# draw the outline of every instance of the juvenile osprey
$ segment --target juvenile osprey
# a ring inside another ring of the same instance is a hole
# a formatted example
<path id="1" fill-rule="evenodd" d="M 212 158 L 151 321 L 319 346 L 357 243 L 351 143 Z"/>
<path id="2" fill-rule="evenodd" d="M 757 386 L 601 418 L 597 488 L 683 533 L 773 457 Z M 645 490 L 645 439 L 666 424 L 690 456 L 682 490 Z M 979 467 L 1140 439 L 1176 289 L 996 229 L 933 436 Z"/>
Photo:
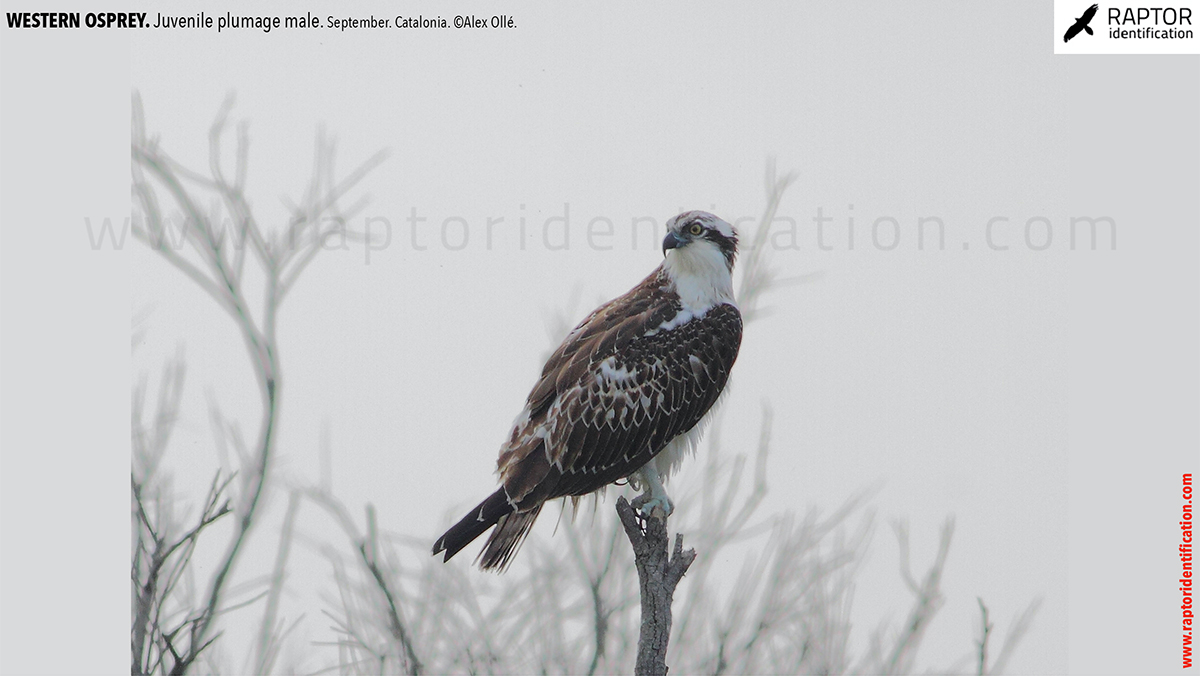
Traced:
<path id="1" fill-rule="evenodd" d="M 671 218 L 663 244 L 664 262 L 632 290 L 598 308 L 572 331 L 549 359 L 499 454 L 498 469 L 501 487 L 446 532 L 433 546 L 434 555 L 444 551 L 446 562 L 487 529 L 495 527 L 478 559 L 482 569 L 504 568 L 523 541 L 547 500 L 583 496 L 626 477 L 643 492 L 633 504 L 647 514 L 659 506 L 667 516 L 674 508 L 662 485 L 699 441 L 708 414 L 724 389 L 739 350 L 743 323 L 734 299 L 731 274 L 737 251 L 737 233 L 730 224 L 705 211 L 690 211 Z"/>

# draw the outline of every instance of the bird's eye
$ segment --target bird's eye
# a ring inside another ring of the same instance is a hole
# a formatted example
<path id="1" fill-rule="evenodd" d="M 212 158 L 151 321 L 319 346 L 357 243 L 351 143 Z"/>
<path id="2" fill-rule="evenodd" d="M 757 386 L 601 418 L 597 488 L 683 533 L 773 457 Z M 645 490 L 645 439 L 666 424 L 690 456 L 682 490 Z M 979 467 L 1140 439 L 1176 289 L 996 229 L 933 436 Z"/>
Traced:
<path id="1" fill-rule="evenodd" d="M 693 236 L 700 236 L 703 232 L 703 227 L 698 223 L 694 223 L 688 228 L 688 232 Z"/>

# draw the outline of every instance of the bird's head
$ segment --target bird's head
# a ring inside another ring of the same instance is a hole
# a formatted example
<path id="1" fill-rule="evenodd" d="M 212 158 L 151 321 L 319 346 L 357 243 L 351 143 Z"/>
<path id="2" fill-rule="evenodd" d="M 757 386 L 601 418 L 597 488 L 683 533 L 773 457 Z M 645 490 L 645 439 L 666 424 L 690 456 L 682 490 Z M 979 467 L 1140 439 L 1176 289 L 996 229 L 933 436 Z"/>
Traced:
<path id="1" fill-rule="evenodd" d="M 699 271 L 722 263 L 727 272 L 731 272 L 736 258 L 738 238 L 736 229 L 729 223 L 710 213 L 702 211 L 687 211 L 667 221 L 667 234 L 663 242 L 663 256 L 669 256 L 667 262 L 670 266 L 684 270 Z"/>

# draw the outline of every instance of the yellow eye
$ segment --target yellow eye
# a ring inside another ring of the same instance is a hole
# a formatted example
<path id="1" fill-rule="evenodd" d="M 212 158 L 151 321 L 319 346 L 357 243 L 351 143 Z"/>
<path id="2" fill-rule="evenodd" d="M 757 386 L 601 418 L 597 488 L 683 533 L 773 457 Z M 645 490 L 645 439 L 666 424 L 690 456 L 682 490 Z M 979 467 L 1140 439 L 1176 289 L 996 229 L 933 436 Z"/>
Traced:
<path id="1" fill-rule="evenodd" d="M 694 223 L 688 228 L 688 232 L 693 236 L 700 236 L 704 230 L 702 226 L 698 223 Z"/>

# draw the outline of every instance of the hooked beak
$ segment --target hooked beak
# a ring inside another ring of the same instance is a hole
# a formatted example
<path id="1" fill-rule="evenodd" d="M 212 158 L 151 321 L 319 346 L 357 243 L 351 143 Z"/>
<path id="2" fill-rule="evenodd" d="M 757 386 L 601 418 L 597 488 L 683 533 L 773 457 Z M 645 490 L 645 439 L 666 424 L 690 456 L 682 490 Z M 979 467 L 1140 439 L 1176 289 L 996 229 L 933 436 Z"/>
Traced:
<path id="1" fill-rule="evenodd" d="M 663 255 L 665 256 L 668 250 L 677 248 L 683 245 L 685 242 L 676 236 L 674 232 L 669 232 L 664 239 L 662 245 Z"/>

